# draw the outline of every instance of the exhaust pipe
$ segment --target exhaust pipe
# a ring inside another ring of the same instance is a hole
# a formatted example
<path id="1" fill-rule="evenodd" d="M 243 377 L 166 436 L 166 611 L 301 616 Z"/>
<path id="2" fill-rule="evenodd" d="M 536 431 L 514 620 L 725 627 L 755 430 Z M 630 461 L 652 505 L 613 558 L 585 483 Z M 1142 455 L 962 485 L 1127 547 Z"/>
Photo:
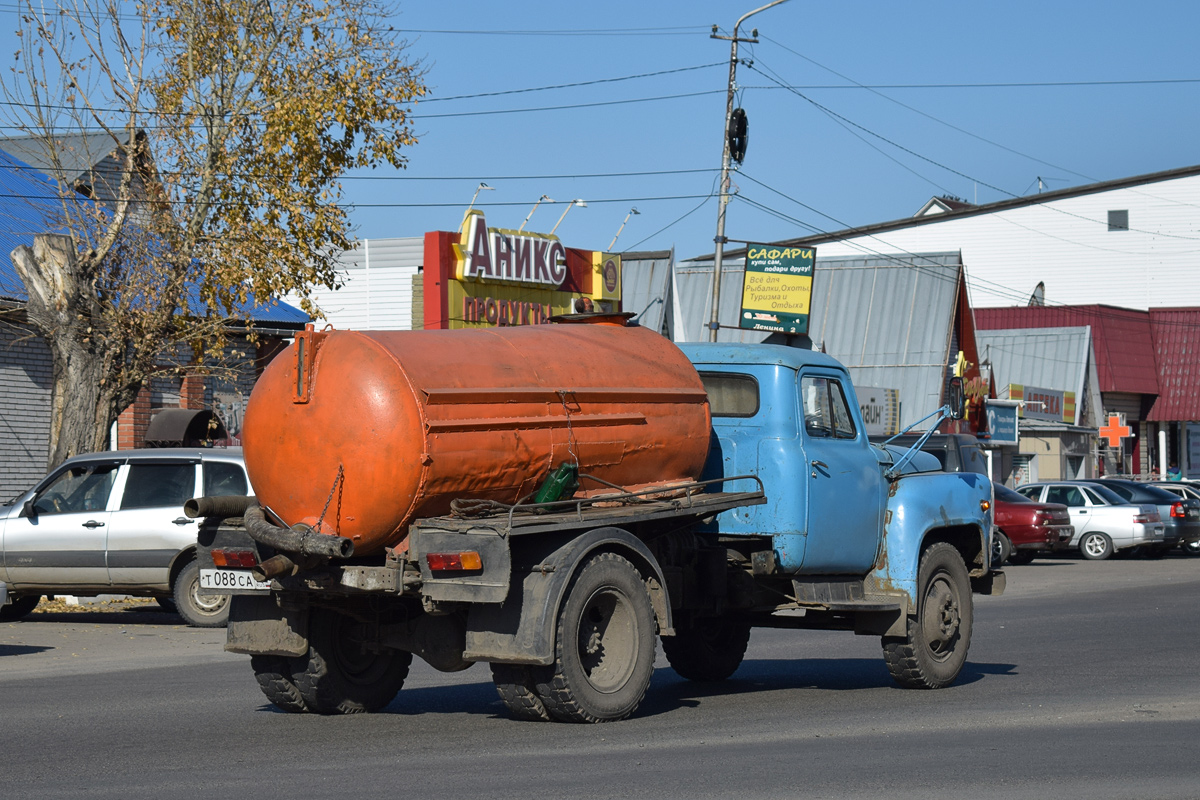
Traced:
<path id="1" fill-rule="evenodd" d="M 262 507 L 255 504 L 245 509 L 243 516 L 246 531 L 253 539 L 278 551 L 303 556 L 345 559 L 353 556 L 354 546 L 352 540 L 344 537 L 318 533 L 309 526 L 298 524 L 289 529 L 279 527 L 266 520 Z"/>

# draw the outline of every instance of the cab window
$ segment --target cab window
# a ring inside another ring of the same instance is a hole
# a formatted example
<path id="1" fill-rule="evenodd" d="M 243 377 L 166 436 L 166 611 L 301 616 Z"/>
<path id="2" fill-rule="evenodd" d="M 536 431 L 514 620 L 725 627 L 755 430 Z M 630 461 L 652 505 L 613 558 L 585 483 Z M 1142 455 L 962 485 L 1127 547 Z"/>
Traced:
<path id="1" fill-rule="evenodd" d="M 855 439 L 856 432 L 852 417 L 840 381 L 834 379 L 816 376 L 806 376 L 801 379 L 801 392 L 806 434 L 815 438 Z"/>
<path id="2" fill-rule="evenodd" d="M 718 372 L 701 372 L 700 376 L 708 396 L 712 417 L 753 417 L 759 411 L 759 388 L 757 380 L 750 375 Z"/>
<path id="3" fill-rule="evenodd" d="M 76 466 L 62 473 L 37 496 L 33 509 L 39 514 L 77 513 L 102 511 L 106 509 L 109 497 L 117 472 L 119 464 L 110 462 Z"/>

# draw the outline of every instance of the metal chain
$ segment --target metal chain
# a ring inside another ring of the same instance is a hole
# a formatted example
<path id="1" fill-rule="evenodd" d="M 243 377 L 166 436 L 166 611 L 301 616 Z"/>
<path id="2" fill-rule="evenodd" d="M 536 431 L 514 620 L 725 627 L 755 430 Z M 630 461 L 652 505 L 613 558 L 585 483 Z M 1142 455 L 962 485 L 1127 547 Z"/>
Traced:
<path id="1" fill-rule="evenodd" d="M 341 514 L 341 492 L 339 488 L 343 478 L 344 472 L 343 464 L 339 464 L 339 469 L 328 498 L 314 528 L 316 531 L 320 532 L 326 514 L 336 492 L 338 496 L 337 518 L 340 522 Z"/>
<path id="2" fill-rule="evenodd" d="M 567 422 L 568 444 L 568 453 L 572 460 L 577 466 L 580 462 L 575 447 L 576 443 L 571 420 L 571 413 L 566 400 L 568 394 L 574 393 L 561 389 L 557 391 L 563 406 Z"/>

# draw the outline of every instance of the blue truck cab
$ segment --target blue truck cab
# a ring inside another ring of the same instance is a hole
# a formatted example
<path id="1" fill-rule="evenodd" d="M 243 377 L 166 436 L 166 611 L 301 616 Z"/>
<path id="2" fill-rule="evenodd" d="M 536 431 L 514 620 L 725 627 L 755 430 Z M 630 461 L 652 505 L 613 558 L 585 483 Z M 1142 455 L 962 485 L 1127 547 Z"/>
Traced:
<path id="1" fill-rule="evenodd" d="M 773 345 L 681 344 L 706 385 L 713 419 L 710 454 L 703 479 L 724 479 L 723 491 L 740 491 L 750 474 L 762 482 L 768 503 L 725 511 L 708 524 L 708 531 L 746 557 L 755 584 L 789 597 L 788 610 L 777 605 L 767 620 L 750 608 L 751 625 L 778 625 L 774 618 L 791 609 L 795 627 L 841 628 L 881 636 L 888 665 L 898 684 L 931 689 L 953 682 L 965 661 L 971 633 L 972 593 L 1000 594 L 1004 586 L 1004 574 L 991 569 L 992 487 L 987 477 L 973 473 L 945 473 L 932 455 L 869 443 L 848 370 L 835 359 L 814 351 Z"/>

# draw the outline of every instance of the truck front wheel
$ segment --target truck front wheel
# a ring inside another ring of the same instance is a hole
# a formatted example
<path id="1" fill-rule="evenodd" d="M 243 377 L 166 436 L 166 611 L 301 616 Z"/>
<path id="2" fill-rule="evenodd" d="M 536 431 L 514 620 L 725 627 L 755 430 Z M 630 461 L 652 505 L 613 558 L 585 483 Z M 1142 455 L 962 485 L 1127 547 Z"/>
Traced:
<path id="1" fill-rule="evenodd" d="M 722 617 L 705 617 L 693 619 L 687 627 L 676 625 L 676 636 L 662 638 L 664 653 L 673 669 L 682 677 L 691 681 L 706 682 L 722 681 L 730 677 L 741 664 L 749 642 L 750 627 L 747 623 Z"/>
<path id="2" fill-rule="evenodd" d="M 308 655 L 292 659 L 290 664 L 293 680 L 307 708 L 322 714 L 346 714 L 377 711 L 388 705 L 398 692 L 407 676 L 412 659 L 411 653 L 393 650 L 374 652 L 366 648 L 363 638 L 363 625 L 353 618 L 327 609 L 315 609 L 310 616 Z"/>
<path id="3" fill-rule="evenodd" d="M 907 619 L 906 637 L 885 637 L 882 642 L 885 659 L 890 673 L 897 684 L 904 688 L 936 689 L 949 685 L 957 678 L 966 660 L 972 632 L 973 610 L 970 583 L 964 562 L 958 550 L 949 544 L 941 542 L 932 545 L 922 554 L 918 572 L 917 614 Z"/>
<path id="4" fill-rule="evenodd" d="M 552 719 L 567 722 L 604 722 L 624 719 L 635 711 L 647 690 L 653 671 L 657 633 L 654 613 L 646 584 L 637 569 L 625 558 L 611 553 L 602 553 L 591 558 L 573 579 L 559 613 L 557 626 L 556 659 L 554 665 L 535 669 L 537 693 Z"/>

